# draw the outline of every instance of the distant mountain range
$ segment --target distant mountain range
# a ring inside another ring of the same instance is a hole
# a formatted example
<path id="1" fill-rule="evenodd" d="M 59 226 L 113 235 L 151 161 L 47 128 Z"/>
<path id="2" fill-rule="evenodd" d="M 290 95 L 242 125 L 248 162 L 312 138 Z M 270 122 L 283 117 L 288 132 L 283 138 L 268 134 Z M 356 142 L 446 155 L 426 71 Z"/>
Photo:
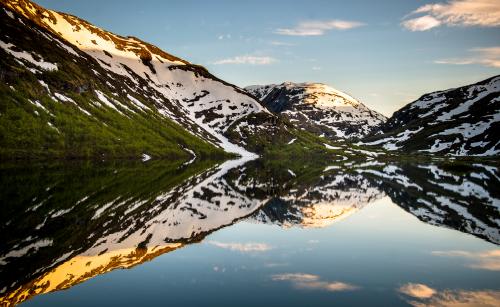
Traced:
<path id="1" fill-rule="evenodd" d="M 396 112 L 388 119 L 382 115 L 369 109 L 364 105 L 350 96 L 323 84 L 311 83 L 292 83 L 288 82 L 278 85 L 249 86 L 245 88 L 251 94 L 261 100 L 264 106 L 274 113 L 284 117 L 300 129 L 334 140 L 342 139 L 353 140 L 360 140 L 356 145 L 395 153 L 401 152 L 406 154 L 468 156 L 497 156 L 500 152 L 500 76 L 495 76 L 474 84 L 452 89 L 426 94 Z"/>
<path id="2" fill-rule="evenodd" d="M 196 158 L 227 157 L 228 153 L 251 157 L 268 153 L 275 153 L 304 156 L 313 151 L 328 155 L 335 142 L 352 142 L 358 147 L 383 151 L 428 155 L 445 154 L 463 156 L 497 156 L 500 150 L 499 143 L 499 80 L 498 76 L 473 85 L 425 95 L 398 111 L 388 119 L 347 94 L 320 83 L 289 83 L 252 86 L 242 89 L 214 76 L 203 67 L 187 62 L 135 37 L 123 37 L 97 27 L 75 16 L 45 9 L 27 0 L 1 0 L 0 64 L 2 68 L 0 75 L 0 159 L 25 158 L 174 158 L 189 161 Z"/>

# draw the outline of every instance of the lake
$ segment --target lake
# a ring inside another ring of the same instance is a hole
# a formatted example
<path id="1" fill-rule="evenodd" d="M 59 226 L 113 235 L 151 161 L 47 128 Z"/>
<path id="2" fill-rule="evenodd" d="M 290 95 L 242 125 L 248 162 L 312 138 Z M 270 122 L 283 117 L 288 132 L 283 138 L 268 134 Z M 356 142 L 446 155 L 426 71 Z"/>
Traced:
<path id="1" fill-rule="evenodd" d="M 328 164 L 315 161 L 296 161 L 236 160 L 218 164 L 208 161 L 189 164 L 171 161 L 79 163 L 21 165 L 9 164 L 0 167 L 2 215 L 0 221 L 0 304 L 7 306 L 21 304 L 28 306 L 124 306 L 141 305 L 204 306 L 350 306 L 354 305 L 393 306 L 454 305 L 462 303 L 474 306 L 500 306 L 500 177 L 497 163 L 451 160 L 395 161 L 370 158 L 366 161 Z"/>

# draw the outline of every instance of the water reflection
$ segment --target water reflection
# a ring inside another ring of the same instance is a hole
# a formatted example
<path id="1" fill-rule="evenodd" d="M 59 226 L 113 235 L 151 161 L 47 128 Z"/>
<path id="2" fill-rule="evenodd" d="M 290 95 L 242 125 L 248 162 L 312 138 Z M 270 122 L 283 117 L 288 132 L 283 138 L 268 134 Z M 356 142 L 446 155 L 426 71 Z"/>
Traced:
<path id="1" fill-rule="evenodd" d="M 440 291 L 434 289 L 424 284 L 418 284 L 408 283 L 397 290 L 405 295 L 408 303 L 413 306 L 497 306 L 500 301 L 500 291 L 487 290 L 479 291 L 473 291 L 460 289 L 458 290 L 445 289 Z"/>
<path id="2" fill-rule="evenodd" d="M 64 289 L 117 268 L 129 268 L 189 244 L 202 241 L 208 234 L 243 219 L 255 223 L 273 224 L 282 227 L 319 228 L 328 226 L 353 214 L 374 201 L 388 195 L 397 205 L 427 223 L 468 233 L 496 244 L 500 244 L 499 181 L 498 168 L 486 164 L 450 163 L 397 163 L 385 161 L 331 165 L 301 165 L 292 170 L 285 163 L 274 165 L 262 160 L 248 161 L 240 160 L 213 166 L 207 162 L 188 165 L 162 162 L 91 165 L 42 166 L 25 168 L 6 166 L 2 168 L 0 197 L 3 212 L 0 224 L 0 287 L 2 304 L 17 304 L 39 294 Z M 323 279 L 316 275 L 297 272 L 273 275 L 271 280 L 289 283 L 298 289 L 318 289 L 326 291 L 355 291 L 359 286 L 340 281 Z M 398 289 L 413 304 L 426 304 L 461 295 L 460 291 L 445 290 L 440 292 L 425 285 L 408 285 Z M 468 258 L 471 266 L 498 271 L 498 254 L 474 254 L 458 251 L 435 251 L 435 256 Z M 272 247 L 261 243 L 235 243 L 208 241 L 211 245 L 230 250 L 245 252 L 267 251 Z M 470 297 L 498 298 L 498 292 L 466 293 Z M 425 293 L 429 297 L 417 297 L 415 293 Z"/>
<path id="3" fill-rule="evenodd" d="M 375 167 L 356 170 L 370 179 L 398 205 L 425 222 L 434 225 L 447 227 L 471 234 L 497 244 L 500 244 L 500 188 L 500 181 L 498 168 L 483 164 L 453 163 L 448 162 L 424 164 L 420 163 L 390 164 L 376 163 Z"/>
<path id="4" fill-rule="evenodd" d="M 292 283 L 294 287 L 298 289 L 313 290 L 323 290 L 332 292 L 347 291 L 352 291 L 358 289 L 358 287 L 350 284 L 338 281 L 326 281 L 322 280 L 320 276 L 311 274 L 301 273 L 287 273 L 283 274 L 277 274 L 272 276 L 272 281 L 287 281 Z"/>

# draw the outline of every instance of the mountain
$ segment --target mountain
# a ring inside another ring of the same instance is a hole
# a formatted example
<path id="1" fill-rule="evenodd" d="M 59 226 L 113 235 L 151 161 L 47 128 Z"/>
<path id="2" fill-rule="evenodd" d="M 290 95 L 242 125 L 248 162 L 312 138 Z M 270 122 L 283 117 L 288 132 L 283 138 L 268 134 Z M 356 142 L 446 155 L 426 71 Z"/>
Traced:
<path id="1" fill-rule="evenodd" d="M 27 0 L 1 0 L 0 62 L 2 69 L 0 76 L 0 145 L 0 158 L 62 157 L 66 158 L 125 157 L 174 157 L 188 160 L 201 156 L 222 155 L 226 152 L 247 156 L 251 154 L 242 147 L 248 144 L 253 149 L 262 151 L 274 144 L 296 138 L 309 144 L 310 137 L 301 138 L 302 132 L 291 125 L 280 121 L 247 92 L 212 75 L 204 67 L 190 63 L 137 38 L 117 35 L 95 26 L 75 16 L 45 9 Z M 259 127 L 267 130 L 266 139 L 258 138 L 248 141 L 263 129 L 248 130 L 242 134 L 234 124 L 238 122 L 240 126 L 250 115 L 253 120 L 258 119 Z M 275 125 L 277 129 L 266 129 Z"/>
<path id="2" fill-rule="evenodd" d="M 452 89 L 426 94 L 399 110 L 385 123 L 381 127 L 381 132 L 365 139 L 359 145 L 374 146 L 380 146 L 389 151 L 400 151 L 425 154 L 442 154 L 460 156 L 497 156 L 500 152 L 500 76 L 495 76 L 474 84 Z"/>
<path id="3" fill-rule="evenodd" d="M 261 85 L 251 85 L 244 89 L 257 98 L 271 111 L 284 117 L 301 129 L 308 131 L 319 136 L 331 139 L 345 138 L 350 139 L 363 137 L 376 130 L 386 119 L 383 115 L 371 110 L 354 98 L 327 85 L 318 83 L 296 83 L 286 82 L 281 84 Z"/>

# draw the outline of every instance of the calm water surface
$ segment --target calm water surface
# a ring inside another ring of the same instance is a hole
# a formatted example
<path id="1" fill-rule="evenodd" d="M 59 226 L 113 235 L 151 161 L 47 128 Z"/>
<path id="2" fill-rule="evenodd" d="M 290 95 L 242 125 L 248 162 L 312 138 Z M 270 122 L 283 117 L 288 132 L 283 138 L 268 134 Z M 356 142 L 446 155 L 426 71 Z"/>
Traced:
<path id="1" fill-rule="evenodd" d="M 333 306 L 371 305 L 385 306 L 466 304 L 500 306 L 500 209 L 499 173 L 496 164 L 449 162 L 401 163 L 372 160 L 364 163 L 324 165 L 291 162 L 274 165 L 258 160 L 248 162 L 232 161 L 216 166 L 200 163 L 188 165 L 150 161 L 144 163 L 48 165 L 23 167 L 9 165 L 1 167 L 0 274 L 0 303 L 4 305 L 61 306 L 133 305 L 212 306 Z"/>

